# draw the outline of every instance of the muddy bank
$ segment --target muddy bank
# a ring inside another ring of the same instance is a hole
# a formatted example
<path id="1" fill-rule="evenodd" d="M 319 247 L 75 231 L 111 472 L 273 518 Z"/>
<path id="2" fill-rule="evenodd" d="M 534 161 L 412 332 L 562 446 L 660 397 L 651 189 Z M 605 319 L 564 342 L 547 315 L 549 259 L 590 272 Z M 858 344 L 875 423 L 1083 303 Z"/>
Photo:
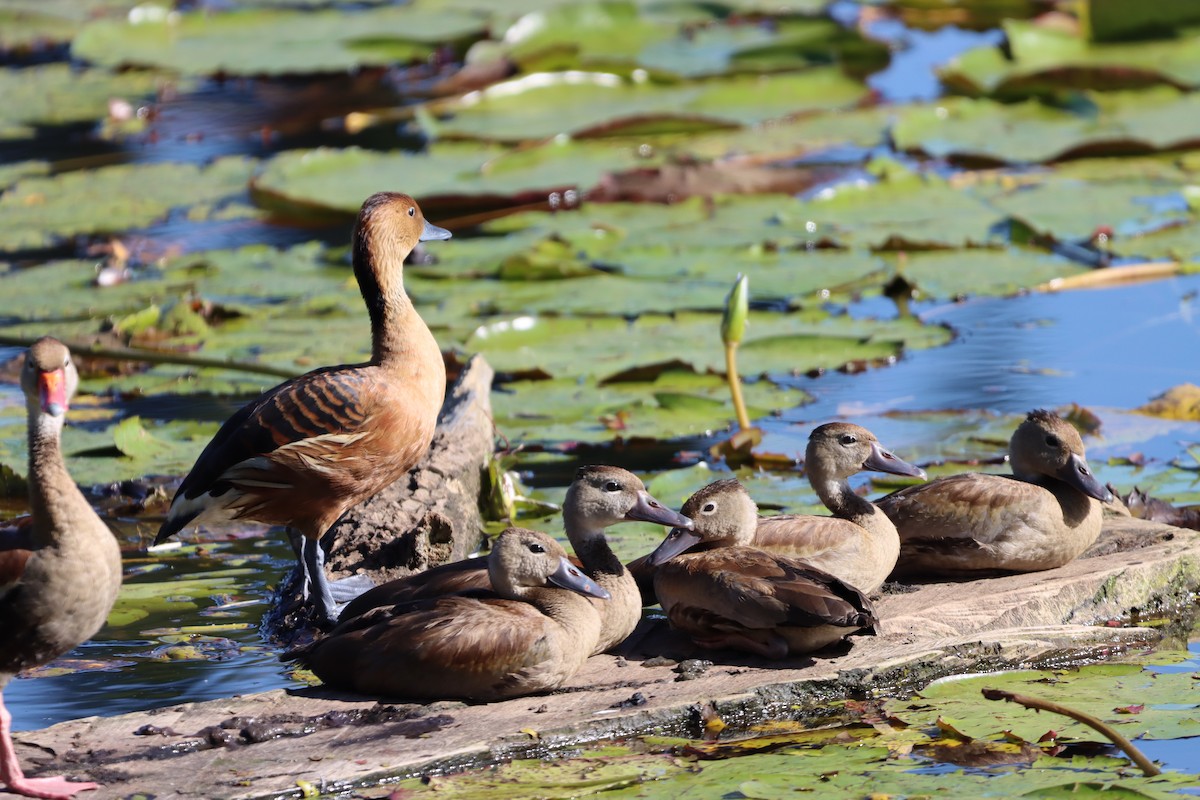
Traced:
<path id="1" fill-rule="evenodd" d="M 16 735 L 21 760 L 35 773 L 58 771 L 103 782 L 103 788 L 87 797 L 102 800 L 143 792 L 158 798 L 253 798 L 298 795 L 297 778 L 329 790 L 396 776 L 482 764 L 514 756 L 536 754 L 608 737 L 653 732 L 699 734 L 702 714 L 716 712 L 735 727 L 774 717 L 827 718 L 831 699 L 911 691 L 940 676 L 1021 667 L 1056 666 L 1110 658 L 1155 645 L 1161 635 L 1157 629 L 1120 626 L 1120 621 L 1143 615 L 1191 613 L 1200 581 L 1200 533 L 1123 517 L 1106 520 L 1105 540 L 1121 539 L 1129 549 L 1079 560 L 1056 571 L 967 582 L 931 584 L 881 598 L 882 634 L 858 639 L 849 653 L 772 664 L 753 657 L 700 652 L 668 630 L 660 619 L 646 619 L 618 655 L 595 656 L 566 688 L 554 694 L 483 705 L 386 703 L 316 689 L 278 691 L 112 717 L 77 720 Z M 696 657 L 714 662 L 712 666 L 687 663 Z"/>

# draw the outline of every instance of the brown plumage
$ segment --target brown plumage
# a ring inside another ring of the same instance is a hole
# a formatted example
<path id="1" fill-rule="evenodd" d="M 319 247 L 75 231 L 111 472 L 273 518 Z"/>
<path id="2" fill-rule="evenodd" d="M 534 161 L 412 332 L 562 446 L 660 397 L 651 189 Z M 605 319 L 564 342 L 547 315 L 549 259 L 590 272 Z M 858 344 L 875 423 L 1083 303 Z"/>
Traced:
<path id="1" fill-rule="evenodd" d="M 776 555 L 746 544 L 754 537 L 758 509 L 743 486 L 735 480 L 722 480 L 704 487 L 687 500 L 680 512 L 694 520 L 694 532 L 675 529 L 650 556 L 656 594 L 672 626 L 688 635 L 701 647 L 739 649 L 772 659 L 816 651 L 855 633 L 873 633 L 877 621 L 870 600 L 853 586 L 800 560 Z"/>
<path id="2" fill-rule="evenodd" d="M 460 698 L 474 700 L 492 700 L 544 691 L 558 687 L 582 667 L 599 636 L 602 619 L 583 593 L 602 598 L 608 594 L 568 561 L 562 547 L 544 533 L 513 528 L 501 534 L 487 560 L 493 590 L 415 601 L 375 609 L 341 624 L 323 638 L 287 657 L 301 660 L 328 685 L 379 696 L 424 699 Z"/>
<path id="3" fill-rule="evenodd" d="M 868 593 L 879 588 L 892 570 L 901 549 L 895 526 L 874 504 L 856 494 L 847 479 L 861 471 L 870 470 L 924 478 L 926 473 L 885 450 L 871 431 L 852 423 L 836 422 L 822 425 L 811 431 L 807 448 L 805 465 L 809 481 L 833 516 L 785 515 L 758 518 L 754 536 L 748 544 L 775 554 L 799 559 L 812 566 L 825 571 Z M 642 557 L 628 566 L 643 591 L 643 600 L 648 604 L 654 603 L 652 570 Z"/>
<path id="4" fill-rule="evenodd" d="M 1013 477 L 966 472 L 902 490 L 878 500 L 877 505 L 895 522 L 902 544 L 896 571 L 898 575 L 969 575 L 975 573 L 1036 571 L 1058 567 L 1074 559 L 1095 541 L 1101 528 L 1101 501 L 1111 500 L 1111 493 L 1093 476 L 1086 462 L 1084 446 L 1076 429 L 1050 411 L 1036 410 L 1016 429 L 1009 444 Z"/>
<path id="5" fill-rule="evenodd" d="M 26 399 L 29 434 L 29 494 L 32 515 L 0 526 L 0 692 L 18 671 L 50 661 L 91 637 L 103 625 L 117 597 L 122 579 L 120 552 L 116 539 L 83 497 L 67 471 L 61 454 L 60 439 L 68 405 L 79 379 L 66 346 L 47 336 L 28 349 L 20 380 Z M 71 783 L 60 777 L 25 779 L 18 764 L 10 736 L 11 719 L 0 696 L 0 786 L 11 793 L 44 798 L 67 798 L 82 790 L 96 788 L 95 783 Z"/>
<path id="6" fill-rule="evenodd" d="M 429 447 L 445 393 L 445 371 L 440 349 L 406 294 L 403 285 L 403 261 L 419 241 L 449 238 L 450 233 L 427 222 L 413 198 L 397 193 L 377 193 L 366 200 L 358 216 L 353 237 L 353 268 L 371 320 L 372 352 L 369 362 L 315 370 L 276 387 L 241 409 L 222 426 L 180 486 L 155 542 L 160 542 L 198 521 L 250 520 L 289 527 L 303 536 L 301 560 L 308 592 L 323 619 L 337 619 L 323 566 L 322 536 L 345 511 L 389 485 L 418 462 Z"/>
<path id="7" fill-rule="evenodd" d="M 605 528 L 626 521 L 645 521 L 667 526 L 690 528 L 690 520 L 664 507 L 647 492 L 642 481 L 628 470 L 611 466 L 586 466 L 580 468 L 567 492 L 563 507 L 564 529 L 584 571 L 612 596 L 609 600 L 593 600 L 603 618 L 603 630 L 594 652 L 602 652 L 622 642 L 632 631 L 641 617 L 641 598 L 633 578 L 613 552 L 605 535 Z M 440 566 L 375 587 L 347 604 L 340 618 L 343 622 L 378 607 L 415 599 L 437 597 L 473 589 L 486 590 L 491 588 L 486 557 L 476 557 Z"/>

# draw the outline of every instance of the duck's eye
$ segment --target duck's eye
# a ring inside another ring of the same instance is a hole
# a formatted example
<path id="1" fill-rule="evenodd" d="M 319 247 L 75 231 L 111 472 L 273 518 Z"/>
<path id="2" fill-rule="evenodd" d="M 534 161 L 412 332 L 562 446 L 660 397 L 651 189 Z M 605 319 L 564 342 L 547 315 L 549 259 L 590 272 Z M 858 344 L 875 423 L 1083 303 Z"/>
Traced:
<path id="1" fill-rule="evenodd" d="M 415 207 L 409 207 L 408 210 L 408 215 L 411 217 L 415 217 Z"/>
<path id="2" fill-rule="evenodd" d="M 857 438 L 852 434 L 843 434 L 840 438 L 840 442 L 844 445 L 848 445 L 853 444 L 857 442 Z"/>
<path id="3" fill-rule="evenodd" d="M 24 366 L 25 370 L 29 372 L 33 372 L 35 367 L 32 359 L 27 357 L 25 361 Z"/>
<path id="4" fill-rule="evenodd" d="M 1060 439 L 1056 436 L 1052 434 L 1047 435 L 1045 440 L 1046 444 L 1052 447 L 1059 447 L 1061 443 Z"/>
<path id="5" fill-rule="evenodd" d="M 544 546 L 537 543 L 533 543 L 528 546 L 529 551 L 533 553 L 545 553 L 546 551 Z"/>
<path id="6" fill-rule="evenodd" d="M 621 487 L 619 483 L 615 481 L 607 481 L 604 486 L 604 490 L 608 492 L 616 492 L 620 491 Z"/>
<path id="7" fill-rule="evenodd" d="M 69 366 L 70 364 L 70 358 L 68 357 L 64 359 L 63 367 L 65 368 Z"/>
<path id="8" fill-rule="evenodd" d="M 710 514 L 716 511 L 717 507 L 715 503 L 709 502 L 702 507 L 701 513 Z"/>

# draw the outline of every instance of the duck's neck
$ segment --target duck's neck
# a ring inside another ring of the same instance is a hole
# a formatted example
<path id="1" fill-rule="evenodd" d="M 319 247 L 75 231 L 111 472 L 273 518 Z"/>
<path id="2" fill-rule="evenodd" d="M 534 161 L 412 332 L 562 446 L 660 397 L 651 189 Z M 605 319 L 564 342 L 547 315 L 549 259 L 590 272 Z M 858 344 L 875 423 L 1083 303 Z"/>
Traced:
<path id="1" fill-rule="evenodd" d="M 569 512 L 564 515 L 564 526 L 567 537 L 585 569 L 594 579 L 602 575 L 624 575 L 625 567 L 612 550 L 606 537 L 604 528 L 597 528 Z"/>
<path id="2" fill-rule="evenodd" d="M 29 500 L 35 523 L 35 535 L 45 542 L 75 530 L 71 520 L 86 503 L 68 472 L 62 456 L 60 442 L 63 420 L 31 408 L 28 420 L 29 471 L 28 476 Z"/>
<path id="3" fill-rule="evenodd" d="M 405 291 L 403 283 L 403 263 L 407 253 L 387 239 L 371 241 L 371 231 L 356 231 L 353 252 L 353 261 L 356 277 L 368 311 L 372 335 L 372 350 L 371 363 L 387 367 L 420 363 L 420 357 L 436 347 L 436 343 Z"/>
<path id="4" fill-rule="evenodd" d="M 876 514 L 883 515 L 872 503 L 855 493 L 847 480 L 843 478 L 822 477 L 818 476 L 811 479 L 811 483 L 822 502 L 836 517 L 848 520 L 863 527 L 869 527 Z"/>
<path id="5" fill-rule="evenodd" d="M 570 648 L 570 654 L 581 664 L 590 654 L 591 645 L 598 640 L 601 630 L 601 619 L 586 597 L 570 590 L 559 588 L 535 587 L 523 589 L 520 599 L 530 603 L 563 628 L 571 642 L 586 642 L 584 646 Z"/>

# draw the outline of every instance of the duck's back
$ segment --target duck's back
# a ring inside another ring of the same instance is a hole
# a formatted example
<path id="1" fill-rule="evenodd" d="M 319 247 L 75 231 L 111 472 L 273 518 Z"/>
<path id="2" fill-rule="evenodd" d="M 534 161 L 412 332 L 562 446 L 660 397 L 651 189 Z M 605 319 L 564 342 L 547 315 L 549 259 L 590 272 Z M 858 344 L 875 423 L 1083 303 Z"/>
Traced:
<path id="1" fill-rule="evenodd" d="M 1100 503 L 1057 481 L 1048 481 L 1046 486 L 1023 481 L 1012 476 L 966 473 L 903 489 L 878 500 L 877 504 L 895 524 L 902 543 L 897 572 L 901 574 L 951 574 L 1000 571 L 1033 571 L 1053 568 L 1069 562 L 1094 542 L 1099 533 L 1102 513 Z"/>

